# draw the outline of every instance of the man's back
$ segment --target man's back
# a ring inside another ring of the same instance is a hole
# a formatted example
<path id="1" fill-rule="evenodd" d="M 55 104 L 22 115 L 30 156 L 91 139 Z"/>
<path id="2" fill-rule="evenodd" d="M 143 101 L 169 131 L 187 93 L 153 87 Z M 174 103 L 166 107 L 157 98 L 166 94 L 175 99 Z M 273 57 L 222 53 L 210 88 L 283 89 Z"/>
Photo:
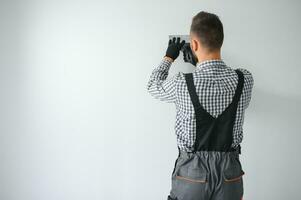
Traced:
<path id="1" fill-rule="evenodd" d="M 176 106 L 176 114 L 175 131 L 177 138 L 178 147 L 182 150 L 187 151 L 191 151 L 196 137 L 196 120 L 192 102 L 191 102 L 185 80 L 184 73 L 180 72 L 176 74 L 173 78 L 158 85 L 160 82 L 154 80 L 160 78 L 164 75 L 163 69 L 169 69 L 171 63 L 165 60 L 163 60 L 158 68 L 154 70 L 150 80 L 148 83 L 148 91 L 156 98 L 170 102 L 174 102 Z M 194 82 L 199 99 L 200 102 L 203 107 L 211 116 L 215 117 L 219 116 L 232 101 L 238 81 L 238 77 L 234 68 L 228 67 L 223 60 L 216 59 L 214 60 L 209 60 L 199 63 L 193 73 Z M 235 147 L 243 140 L 243 124 L 245 111 L 249 104 L 251 99 L 251 95 L 254 82 L 252 75 L 248 70 L 242 68 L 238 68 L 244 75 L 244 82 L 245 82 L 240 100 L 238 105 L 236 117 L 233 129 L 233 142 L 232 146 Z"/>

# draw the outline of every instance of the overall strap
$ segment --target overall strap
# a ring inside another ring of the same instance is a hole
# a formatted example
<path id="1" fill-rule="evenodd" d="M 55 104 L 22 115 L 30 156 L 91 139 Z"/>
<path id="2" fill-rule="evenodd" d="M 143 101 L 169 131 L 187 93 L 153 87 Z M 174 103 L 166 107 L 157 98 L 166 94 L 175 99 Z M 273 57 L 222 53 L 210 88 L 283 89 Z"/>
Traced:
<path id="1" fill-rule="evenodd" d="M 242 72 L 240 70 L 236 69 L 235 70 L 236 74 L 237 72 L 238 78 L 238 83 L 236 89 L 235 94 L 231 103 L 238 103 L 243 90 L 244 82 L 244 76 Z"/>
<path id="2" fill-rule="evenodd" d="M 192 102 L 195 109 L 199 107 L 201 107 L 202 109 L 201 103 L 200 105 L 198 94 L 197 96 L 196 90 L 193 79 L 193 73 L 188 73 L 184 74 L 186 82 L 190 96 Z"/>
<path id="3" fill-rule="evenodd" d="M 240 98 L 243 90 L 244 82 L 244 76 L 242 72 L 240 70 L 236 69 L 235 70 L 236 74 L 237 72 L 238 78 L 238 83 L 237 88 L 235 94 L 235 95 L 232 102 L 234 101 L 235 102 L 238 104 Z M 235 150 L 239 153 L 237 154 L 241 154 L 241 145 L 239 144 L 236 148 Z"/>

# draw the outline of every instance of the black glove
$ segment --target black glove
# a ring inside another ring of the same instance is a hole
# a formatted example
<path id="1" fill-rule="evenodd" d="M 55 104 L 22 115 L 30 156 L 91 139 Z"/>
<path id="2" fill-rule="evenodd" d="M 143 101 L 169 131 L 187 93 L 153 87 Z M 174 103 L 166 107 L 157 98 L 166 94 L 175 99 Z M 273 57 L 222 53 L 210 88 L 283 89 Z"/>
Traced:
<path id="1" fill-rule="evenodd" d="M 165 57 L 166 56 L 167 56 L 173 59 L 174 61 L 179 55 L 180 51 L 184 45 L 185 44 L 185 40 L 182 40 L 181 44 L 180 41 L 180 37 L 177 37 L 177 40 L 174 36 L 172 40 L 170 38 L 168 45 L 168 47 L 166 53 Z"/>
<path id="2" fill-rule="evenodd" d="M 184 62 L 188 62 L 195 66 L 196 66 L 196 64 L 198 60 L 197 58 L 193 53 L 190 47 L 190 43 L 186 43 L 183 47 L 183 56 Z"/>

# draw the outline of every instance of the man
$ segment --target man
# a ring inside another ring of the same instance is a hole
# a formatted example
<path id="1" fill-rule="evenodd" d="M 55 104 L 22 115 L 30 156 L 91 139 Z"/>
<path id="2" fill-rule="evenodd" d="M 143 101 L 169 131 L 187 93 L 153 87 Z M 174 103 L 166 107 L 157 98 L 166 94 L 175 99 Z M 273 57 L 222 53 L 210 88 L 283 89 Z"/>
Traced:
<path id="1" fill-rule="evenodd" d="M 195 62 L 190 62 L 195 66 L 195 70 L 192 74 L 179 72 L 171 78 L 167 79 L 169 68 L 177 57 L 185 41 L 180 42 L 180 38 L 173 38 L 169 43 L 166 54 L 158 67 L 154 69 L 147 85 L 147 90 L 153 97 L 169 103 L 175 103 L 177 112 L 175 128 L 179 153 L 171 176 L 172 183 L 168 200 L 241 200 L 243 196 L 243 171 L 239 156 L 240 152 L 240 144 L 243 138 L 243 130 L 244 114 L 250 102 L 253 85 L 253 76 L 248 70 L 242 68 L 234 69 L 228 66 L 221 58 L 221 47 L 224 39 L 222 23 L 217 15 L 202 11 L 193 17 L 190 32 L 190 46 Z"/>

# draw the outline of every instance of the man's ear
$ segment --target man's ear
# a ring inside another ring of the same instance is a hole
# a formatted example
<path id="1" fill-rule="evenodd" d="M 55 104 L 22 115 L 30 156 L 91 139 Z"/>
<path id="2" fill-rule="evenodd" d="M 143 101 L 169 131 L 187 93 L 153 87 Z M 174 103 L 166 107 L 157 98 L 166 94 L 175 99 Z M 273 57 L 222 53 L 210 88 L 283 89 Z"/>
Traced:
<path id="1" fill-rule="evenodd" d="M 190 45 L 191 50 L 196 51 L 198 50 L 198 44 L 196 40 L 194 39 L 192 39 Z"/>

